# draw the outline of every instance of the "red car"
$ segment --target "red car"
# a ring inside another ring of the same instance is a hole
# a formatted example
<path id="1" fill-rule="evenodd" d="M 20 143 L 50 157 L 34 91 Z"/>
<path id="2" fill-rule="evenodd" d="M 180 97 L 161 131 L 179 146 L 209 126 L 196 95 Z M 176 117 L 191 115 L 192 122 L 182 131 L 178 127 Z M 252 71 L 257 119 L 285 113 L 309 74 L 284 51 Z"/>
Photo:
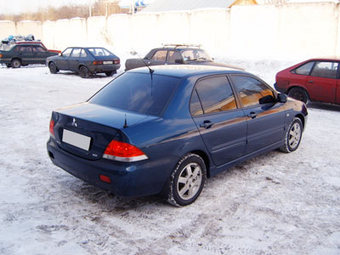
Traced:
<path id="1" fill-rule="evenodd" d="M 324 103 L 340 104 L 340 59 L 311 59 L 306 61 L 305 61 L 288 68 L 277 73 L 276 78 L 275 89 L 291 97 L 307 103 L 309 101 L 326 102 Z"/>

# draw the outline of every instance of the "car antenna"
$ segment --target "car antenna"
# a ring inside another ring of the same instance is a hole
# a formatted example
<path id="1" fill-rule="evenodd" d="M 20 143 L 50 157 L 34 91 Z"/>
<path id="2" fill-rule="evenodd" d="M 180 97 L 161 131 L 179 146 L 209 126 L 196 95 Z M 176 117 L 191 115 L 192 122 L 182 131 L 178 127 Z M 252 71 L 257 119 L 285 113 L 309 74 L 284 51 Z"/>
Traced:
<path id="1" fill-rule="evenodd" d="M 149 72 L 151 76 L 151 81 L 152 79 L 152 75 L 154 72 L 154 70 L 150 68 L 150 66 L 144 61 L 144 57 L 143 59 L 139 54 L 140 53 L 137 53 L 137 52 L 133 50 L 133 52 L 137 54 L 137 55 L 142 61 L 144 64 L 149 70 Z"/>
<path id="2" fill-rule="evenodd" d="M 123 128 L 127 128 L 128 127 L 127 122 L 127 117 L 125 113 L 125 119 Z"/>

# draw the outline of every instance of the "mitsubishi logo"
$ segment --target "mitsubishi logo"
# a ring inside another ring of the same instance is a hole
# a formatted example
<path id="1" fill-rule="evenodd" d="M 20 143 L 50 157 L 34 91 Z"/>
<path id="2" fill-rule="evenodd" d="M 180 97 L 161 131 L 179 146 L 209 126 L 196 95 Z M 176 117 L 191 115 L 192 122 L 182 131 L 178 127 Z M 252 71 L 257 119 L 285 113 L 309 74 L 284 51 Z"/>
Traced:
<path id="1" fill-rule="evenodd" d="M 76 119 L 74 117 L 71 124 L 71 125 L 75 127 L 77 127 Z"/>

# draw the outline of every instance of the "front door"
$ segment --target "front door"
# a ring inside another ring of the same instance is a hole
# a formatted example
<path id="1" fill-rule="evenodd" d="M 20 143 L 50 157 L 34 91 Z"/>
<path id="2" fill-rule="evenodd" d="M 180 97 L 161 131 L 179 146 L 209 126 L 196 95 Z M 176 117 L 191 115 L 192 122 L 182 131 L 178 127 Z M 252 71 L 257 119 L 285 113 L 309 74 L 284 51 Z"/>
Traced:
<path id="1" fill-rule="evenodd" d="M 267 85 L 261 81 L 253 77 L 241 75 L 231 75 L 230 77 L 239 97 L 244 113 L 247 117 L 247 146 L 246 153 L 248 154 L 265 148 L 266 147 L 282 141 L 284 134 L 284 115 L 285 113 L 281 106 L 281 103 L 276 103 L 272 102 L 268 103 L 260 104 L 259 99 L 265 96 L 274 96 L 273 90 Z"/>
<path id="2" fill-rule="evenodd" d="M 246 118 L 242 110 L 237 107 L 236 101 L 233 92 L 226 76 L 214 76 L 199 80 L 196 84 L 191 101 L 191 113 L 198 129 L 215 165 L 219 166 L 230 162 L 244 155 L 246 147 L 246 128 L 247 130 Z"/>
<path id="3" fill-rule="evenodd" d="M 310 94 L 311 100 L 314 101 L 324 102 L 331 103 L 335 103 L 336 98 L 337 76 L 337 71 L 339 66 L 339 62 L 325 61 L 317 61 L 312 70 L 311 74 L 307 79 L 306 86 Z"/>

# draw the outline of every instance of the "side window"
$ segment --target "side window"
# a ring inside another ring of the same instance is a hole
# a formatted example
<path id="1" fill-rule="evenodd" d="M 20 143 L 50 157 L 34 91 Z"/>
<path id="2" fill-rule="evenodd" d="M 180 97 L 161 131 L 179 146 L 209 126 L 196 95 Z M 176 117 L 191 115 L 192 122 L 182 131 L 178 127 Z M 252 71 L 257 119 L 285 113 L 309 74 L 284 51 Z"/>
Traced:
<path id="1" fill-rule="evenodd" d="M 66 57 L 70 56 L 72 49 L 73 48 L 68 48 L 62 52 L 62 54 L 65 58 Z"/>
<path id="2" fill-rule="evenodd" d="M 79 48 L 74 48 L 72 52 L 71 57 L 78 58 L 80 57 L 81 49 Z"/>
<path id="3" fill-rule="evenodd" d="M 80 55 L 80 57 L 84 58 L 87 57 L 86 51 L 83 49 L 82 48 Z"/>
<path id="4" fill-rule="evenodd" d="M 315 62 L 313 61 L 314 62 L 309 62 L 295 69 L 294 71 L 296 74 L 305 75 L 309 75 L 310 72 Z"/>
<path id="5" fill-rule="evenodd" d="M 336 79 L 337 77 L 338 63 L 336 62 L 316 62 L 316 63 L 312 71 L 311 76 L 319 77 Z"/>
<path id="6" fill-rule="evenodd" d="M 167 62 L 170 63 L 176 63 L 176 60 L 181 60 L 182 58 L 180 53 L 176 51 L 169 51 L 168 56 Z"/>
<path id="7" fill-rule="evenodd" d="M 190 111 L 192 115 L 193 116 L 197 116 L 203 114 L 203 110 L 197 94 L 196 90 L 194 90 L 191 98 L 190 107 Z"/>
<path id="8" fill-rule="evenodd" d="M 272 91 L 269 87 L 258 80 L 254 78 L 245 76 L 240 76 L 232 75 L 231 78 L 234 85 L 241 101 L 243 107 L 247 107 L 259 104 L 259 99 L 265 96 L 269 95 L 273 95 Z"/>
<path id="9" fill-rule="evenodd" d="M 19 48 L 19 52 L 24 53 L 31 53 L 32 51 L 32 47 L 30 46 L 22 46 Z"/>
<path id="10" fill-rule="evenodd" d="M 165 62 L 166 58 L 167 52 L 166 50 L 160 50 L 158 51 L 153 55 L 152 60 L 157 61 L 161 61 Z"/>
<path id="11" fill-rule="evenodd" d="M 230 85 L 226 77 L 214 77 L 199 81 L 196 86 L 196 90 L 200 100 L 202 104 L 204 114 L 207 114 L 217 112 L 232 110 L 237 108 L 235 99 Z"/>

